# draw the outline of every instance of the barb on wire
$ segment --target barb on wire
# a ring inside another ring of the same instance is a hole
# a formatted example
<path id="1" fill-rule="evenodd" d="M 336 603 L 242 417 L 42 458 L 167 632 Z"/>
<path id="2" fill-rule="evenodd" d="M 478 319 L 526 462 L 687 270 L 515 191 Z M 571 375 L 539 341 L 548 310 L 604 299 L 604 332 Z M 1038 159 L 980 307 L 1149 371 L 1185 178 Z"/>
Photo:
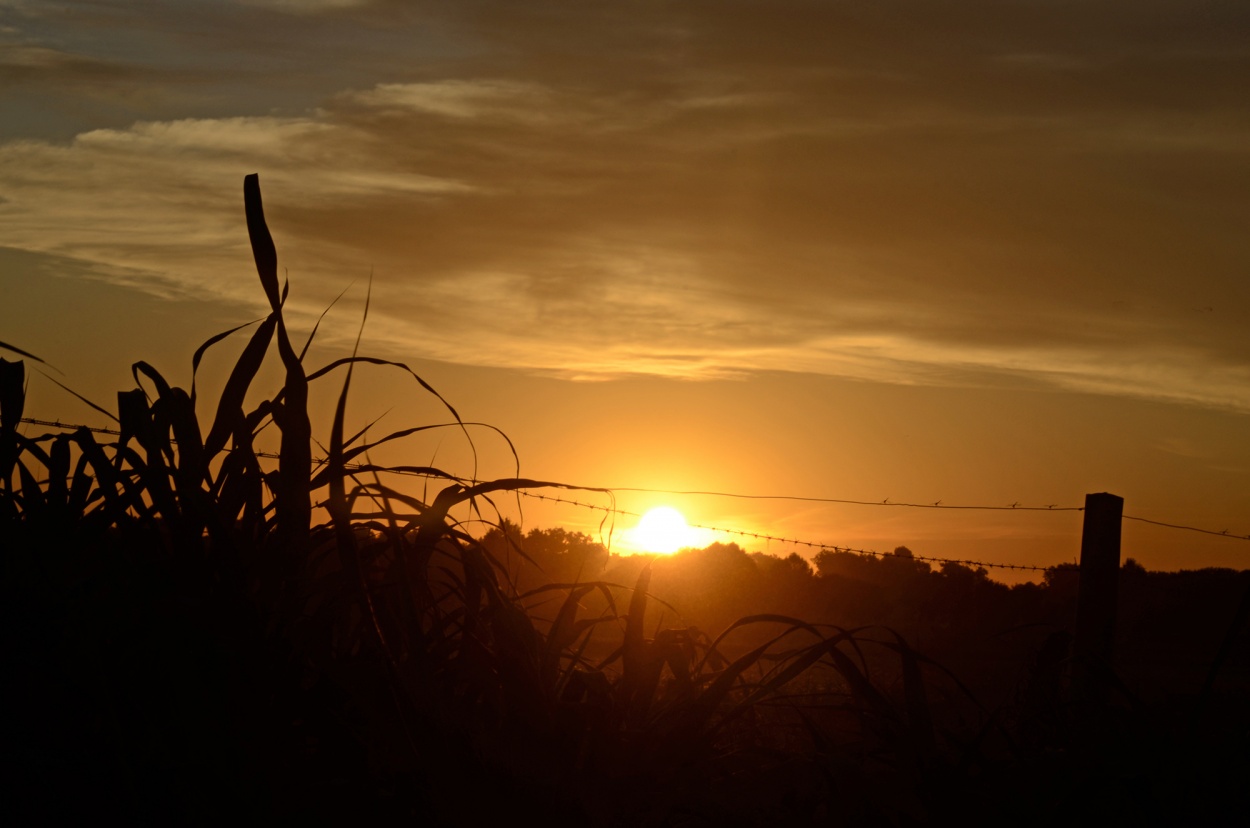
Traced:
<path id="1" fill-rule="evenodd" d="M 1123 520 L 1131 520 L 1172 529 L 1182 530 L 1195 532 L 1238 540 L 1250 541 L 1250 535 L 1242 535 L 1234 534 L 1226 529 L 1222 531 L 1216 531 L 1190 526 L 1163 522 L 1136 516 L 1122 515 Z"/>
<path id="2" fill-rule="evenodd" d="M 83 429 L 93 433 L 106 434 L 117 436 L 121 433 L 119 430 L 106 428 L 90 427 L 82 425 L 61 423 L 59 420 L 54 421 L 44 420 L 35 418 L 23 417 L 20 421 L 21 423 L 61 429 L 69 431 L 75 431 Z"/>
<path id="3" fill-rule="evenodd" d="M 758 500 L 776 500 L 853 505 L 934 509 L 1008 511 L 1084 511 L 1084 506 L 1063 506 L 1056 504 L 1050 504 L 1039 506 L 1027 506 L 1017 502 L 1001 505 L 946 504 L 940 500 L 930 503 L 923 503 L 892 501 L 889 497 L 879 501 L 786 495 L 766 495 L 735 493 L 707 490 L 669 490 L 633 487 L 607 487 L 618 492 L 626 492 L 679 495 L 696 495 Z"/>

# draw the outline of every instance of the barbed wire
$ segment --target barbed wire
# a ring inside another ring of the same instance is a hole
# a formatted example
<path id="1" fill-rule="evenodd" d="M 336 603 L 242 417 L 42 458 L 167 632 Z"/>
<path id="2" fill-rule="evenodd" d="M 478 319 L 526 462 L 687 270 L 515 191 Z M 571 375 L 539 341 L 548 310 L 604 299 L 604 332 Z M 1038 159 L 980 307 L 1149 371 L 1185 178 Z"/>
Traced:
<path id="1" fill-rule="evenodd" d="M 1167 528 L 1190 531 L 1205 534 L 1233 539 L 1250 541 L 1250 535 L 1240 535 L 1234 534 L 1227 530 L 1216 532 L 1216 531 L 1185 525 L 1168 523 L 1137 516 L 1126 515 L 1122 515 L 1122 519 L 1136 521 Z"/>
<path id="2" fill-rule="evenodd" d="M 842 546 L 796 538 L 790 538 L 763 533 L 731 528 L 700 524 L 687 524 L 692 528 L 760 540 L 771 541 L 823 551 L 860 554 L 879 558 L 896 557 L 924 562 L 1016 570 L 1044 572 L 1056 569 L 1061 565 L 1043 566 L 999 563 L 982 561 L 944 558 L 918 555 L 898 556 L 894 553 Z M 555 496 L 521 491 L 521 495 L 535 499 L 572 505 L 627 517 L 641 517 L 640 513 Z"/>
<path id="3" fill-rule="evenodd" d="M 94 427 L 78 424 L 71 424 L 63 423 L 58 420 L 52 421 L 34 418 L 24 417 L 19 421 L 22 423 L 75 431 L 84 429 L 90 432 L 120 436 L 120 430 Z"/>
<path id="4" fill-rule="evenodd" d="M 930 503 L 885 500 L 877 501 L 786 495 L 762 495 L 704 490 L 671 490 L 634 487 L 586 487 L 621 492 L 689 496 L 708 496 L 756 500 L 774 500 L 882 507 L 992 511 L 1030 511 L 1055 512 L 1084 511 L 1084 506 L 1066 506 L 1055 504 L 1028 506 L 1015 502 L 1005 505 L 971 504 L 945 504 L 940 500 Z M 1188 525 L 1165 522 L 1138 516 L 1122 515 L 1124 519 L 1176 530 L 1192 532 L 1235 540 L 1250 541 L 1250 535 L 1238 535 L 1229 530 L 1217 531 Z M 19 422 L 67 430 L 85 429 L 89 432 L 117 436 L 121 434 L 120 430 L 65 423 L 59 421 L 24 417 Z M 728 529 L 712 529 L 733 534 L 790 543 L 787 539 Z M 430 477 L 430 475 L 408 470 L 395 470 L 390 472 L 407 476 Z M 797 544 L 814 548 L 833 548 L 807 541 L 792 541 Z M 269 452 L 254 452 L 257 456 L 280 460 L 279 455 Z M 636 513 L 616 510 L 616 514 L 639 517 Z M 325 458 L 312 458 L 319 464 L 325 463 Z M 527 492 L 519 492 L 527 496 L 540 497 Z M 356 464 L 347 464 L 348 469 L 356 468 Z M 865 554 L 890 554 L 870 552 Z M 1007 565 L 984 564 L 991 566 Z M 463 483 L 465 479 L 456 478 Z M 709 529 L 713 527 L 695 527 Z"/>
<path id="5" fill-rule="evenodd" d="M 1050 504 L 1039 506 L 1026 506 L 1016 502 L 1004 505 L 945 504 L 940 500 L 930 503 L 922 503 L 902 501 L 892 501 L 888 498 L 878 501 L 787 495 L 764 495 L 695 490 L 669 490 L 631 487 L 612 487 L 612 491 L 677 495 L 697 495 L 756 500 L 775 500 L 853 505 L 962 510 L 1050 511 L 1058 512 L 1067 511 L 1084 511 L 1084 506 L 1061 506 L 1057 504 Z"/>

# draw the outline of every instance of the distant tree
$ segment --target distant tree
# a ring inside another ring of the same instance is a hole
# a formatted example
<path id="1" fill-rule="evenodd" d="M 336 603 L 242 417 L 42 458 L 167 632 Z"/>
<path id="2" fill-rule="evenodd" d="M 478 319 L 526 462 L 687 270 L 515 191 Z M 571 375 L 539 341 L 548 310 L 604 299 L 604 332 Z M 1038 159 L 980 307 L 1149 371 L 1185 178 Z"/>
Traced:
<path id="1" fill-rule="evenodd" d="M 525 534 L 515 522 L 504 519 L 483 536 L 482 543 L 505 567 L 519 589 L 528 589 L 545 583 L 597 579 L 602 573 L 610 558 L 606 547 L 587 534 L 562 528 L 532 529 Z"/>
<path id="2" fill-rule="evenodd" d="M 1046 569 L 1043 575 L 1043 581 L 1046 586 L 1050 587 L 1060 584 L 1065 586 L 1070 582 L 1074 581 L 1074 577 L 1079 571 L 1078 565 L 1074 563 L 1062 563 Z"/>
<path id="3" fill-rule="evenodd" d="M 525 537 L 524 548 L 556 581 L 567 582 L 597 578 L 603 572 L 609 556 L 606 547 L 587 534 L 557 527 L 550 529 L 533 529 Z"/>
<path id="4" fill-rule="evenodd" d="M 761 575 L 767 577 L 778 577 L 795 576 L 811 578 L 815 574 L 812 564 L 797 553 L 792 553 L 784 558 L 760 552 L 750 554 Z"/>
<path id="5" fill-rule="evenodd" d="M 818 576 L 823 577 L 830 577 L 836 575 L 862 579 L 867 573 L 868 557 L 855 553 L 826 549 L 822 549 L 816 555 L 813 560 Z"/>
<path id="6" fill-rule="evenodd" d="M 787 568 L 798 574 L 810 577 L 815 573 L 810 562 L 796 553 L 792 553 L 783 560 Z"/>

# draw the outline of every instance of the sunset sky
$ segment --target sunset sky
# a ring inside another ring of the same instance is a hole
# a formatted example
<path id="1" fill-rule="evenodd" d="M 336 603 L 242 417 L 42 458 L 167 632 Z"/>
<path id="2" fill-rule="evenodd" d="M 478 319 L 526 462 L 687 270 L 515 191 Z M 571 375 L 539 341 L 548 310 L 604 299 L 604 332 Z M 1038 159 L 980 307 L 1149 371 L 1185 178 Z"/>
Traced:
<path id="1" fill-rule="evenodd" d="M 301 0 L 0 0 L 0 339 L 42 356 L 74 390 L 108 405 L 140 358 L 186 386 L 193 350 L 209 336 L 266 313 L 243 223 L 242 177 L 259 172 L 269 224 L 292 289 L 287 318 L 300 333 L 346 288 L 323 325 L 317 365 L 350 351 L 373 278 L 362 352 L 408 362 L 464 415 L 503 429 L 518 449 L 522 475 L 576 484 L 954 505 L 1081 506 L 1086 492 L 1116 492 L 1130 515 L 1250 536 L 1250 6 L 1243 1 L 1084 2 L 629 2 Z M 1021 564 L 1072 562 L 1079 552 L 1080 513 L 923 509 L 617 492 L 617 506 L 637 513 L 666 502 L 692 522 L 848 546 Z M 1151 568 L 1250 567 L 1250 542 L 1128 522 L 1123 552 Z M 357 428 L 384 414 L 380 430 L 436 421 L 443 415 L 413 383 L 385 371 L 363 372 L 348 414 Z M 102 417 L 34 372 L 28 415 L 105 426 Z M 525 524 L 597 531 L 601 512 L 525 500 Z M 407 461 L 471 470 L 456 434 L 409 443 Z M 479 428 L 480 475 L 512 474 L 507 445 Z M 215 389 L 243 339 L 211 351 L 199 383 Z M 746 547 L 789 555 L 794 546 L 735 538 Z"/>

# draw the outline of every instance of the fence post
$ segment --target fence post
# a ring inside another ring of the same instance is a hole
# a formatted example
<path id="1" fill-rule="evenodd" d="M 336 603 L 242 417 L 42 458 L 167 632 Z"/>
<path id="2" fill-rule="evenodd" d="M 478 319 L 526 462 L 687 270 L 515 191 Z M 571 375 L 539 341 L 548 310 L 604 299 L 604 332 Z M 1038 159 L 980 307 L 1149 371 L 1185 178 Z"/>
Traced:
<path id="1" fill-rule="evenodd" d="M 1092 713 L 1105 702 L 1113 655 L 1117 602 L 1123 498 L 1109 493 L 1086 494 L 1079 572 L 1079 581 L 1076 625 L 1073 645 L 1074 655 L 1073 688 L 1077 705 L 1086 713 Z"/>

